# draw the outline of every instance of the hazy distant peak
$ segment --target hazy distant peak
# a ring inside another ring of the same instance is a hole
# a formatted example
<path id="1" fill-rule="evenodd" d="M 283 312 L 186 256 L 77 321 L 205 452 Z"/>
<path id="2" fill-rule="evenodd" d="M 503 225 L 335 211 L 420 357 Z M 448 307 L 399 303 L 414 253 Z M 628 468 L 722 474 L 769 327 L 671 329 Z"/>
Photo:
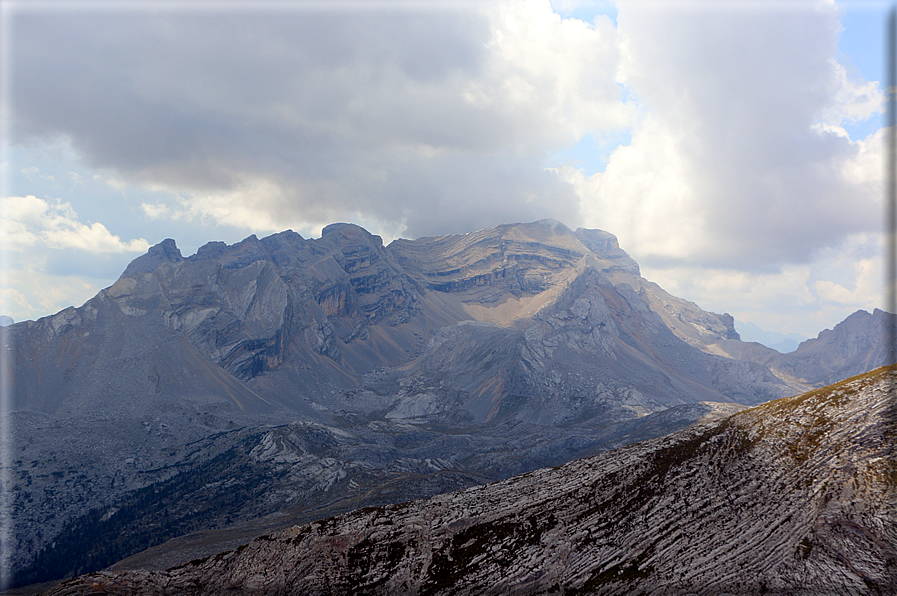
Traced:
<path id="1" fill-rule="evenodd" d="M 555 219 L 551 218 L 546 218 L 533 222 L 534 225 L 542 225 L 554 227 L 559 227 L 570 230 L 566 225 L 559 221 Z"/>
<path id="2" fill-rule="evenodd" d="M 546 218 L 527 224 L 516 224 L 516 226 L 520 226 L 537 228 L 538 227 L 545 228 L 552 231 L 555 234 L 564 235 L 573 234 L 572 230 L 560 221 L 550 218 Z"/>
<path id="3" fill-rule="evenodd" d="M 602 254 L 620 249 L 617 237 L 613 234 L 599 229 L 590 229 L 579 227 L 575 232 L 576 237 L 591 250 L 598 254 Z"/>
<path id="4" fill-rule="evenodd" d="M 352 229 L 364 229 L 356 224 L 340 222 L 336 222 L 328 225 L 323 228 L 321 233 L 322 237 L 327 235 L 347 228 Z"/>
<path id="5" fill-rule="evenodd" d="M 822 339 L 836 336 L 847 330 L 852 330 L 872 326 L 876 326 L 882 323 L 886 313 L 878 309 L 872 314 L 865 310 L 860 309 L 850 315 L 840 322 L 832 329 L 826 329 L 820 332 L 816 339 Z"/>

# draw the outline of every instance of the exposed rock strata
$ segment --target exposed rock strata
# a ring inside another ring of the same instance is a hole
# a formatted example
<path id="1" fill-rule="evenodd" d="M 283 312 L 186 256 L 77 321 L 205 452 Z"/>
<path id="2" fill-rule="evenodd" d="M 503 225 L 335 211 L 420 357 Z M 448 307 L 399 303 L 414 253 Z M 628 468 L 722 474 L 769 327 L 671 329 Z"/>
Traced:
<path id="1" fill-rule="evenodd" d="M 513 479 L 406 504 L 365 509 L 261 537 L 240 548 L 159 572 L 94 573 L 62 584 L 49 594 L 218 594 L 236 591 L 246 594 L 635 594 L 890 594 L 897 590 L 897 524 L 894 519 L 893 414 L 892 388 L 897 372 L 880 370 L 825 389 L 771 402 L 716 422 L 551 469 L 543 469 Z"/>
<path id="2" fill-rule="evenodd" d="M 56 415 L 141 416 L 175 405 L 201 411 L 220 406 L 251 415 L 292 412 L 324 422 L 343 408 L 342 393 L 362 387 L 364 375 L 385 367 L 422 368 L 436 357 L 431 341 L 443 330 L 472 320 L 495 325 L 504 342 L 518 347 L 506 352 L 497 377 L 480 379 L 468 389 L 455 385 L 449 391 L 474 391 L 461 407 L 481 422 L 498 413 L 494 406 L 521 420 L 563 422 L 585 415 L 582 408 L 535 415 L 559 392 L 580 398 L 602 392 L 599 385 L 622 385 L 646 397 L 639 414 L 700 400 L 753 403 L 798 392 L 808 386 L 832 380 L 831 366 L 812 363 L 826 359 L 825 350 L 806 350 L 767 362 L 757 357 L 739 358 L 731 316 L 713 314 L 672 296 L 638 275 L 638 266 L 606 231 L 579 229 L 575 233 L 554 221 L 507 225 L 463 235 L 396 241 L 388 246 L 355 224 L 327 225 L 320 239 L 308 240 L 290 231 L 258 240 L 254 235 L 230 247 L 217 241 L 201 247 L 195 255 L 184 258 L 171 239 L 164 241 L 133 262 L 117 282 L 81 307 L 9 327 L 18 365 L 13 408 Z M 881 338 L 869 334 L 852 357 L 853 367 L 882 364 Z M 384 402 L 377 409 L 388 410 L 399 404 Z M 465 369 L 444 370 L 467 378 Z M 461 353 L 452 358 L 469 361 L 471 354 Z M 524 407 L 507 409 L 516 400 Z"/>

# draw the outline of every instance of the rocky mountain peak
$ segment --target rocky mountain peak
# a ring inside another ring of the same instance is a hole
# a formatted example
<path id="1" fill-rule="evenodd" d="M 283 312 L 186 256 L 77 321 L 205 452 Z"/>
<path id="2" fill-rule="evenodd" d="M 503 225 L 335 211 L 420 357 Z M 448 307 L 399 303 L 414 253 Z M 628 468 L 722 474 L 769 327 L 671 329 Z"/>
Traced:
<path id="1" fill-rule="evenodd" d="M 590 250 L 603 259 L 613 262 L 615 266 L 620 268 L 633 275 L 640 276 L 639 265 L 620 247 L 616 236 L 603 230 L 578 228 L 575 233 L 576 237 Z"/>
<path id="2" fill-rule="evenodd" d="M 886 361 L 892 356 L 887 347 L 886 334 L 888 325 L 894 325 L 894 316 L 876 308 L 873 313 L 862 310 L 857 311 L 831 329 L 824 330 L 815 338 L 802 342 L 796 351 L 782 355 L 776 354 L 768 361 L 773 367 L 799 378 L 808 378 L 817 379 L 824 383 L 832 383 L 846 376 L 860 373 Z"/>
<path id="3" fill-rule="evenodd" d="M 844 357 L 852 357 L 864 351 L 879 338 L 884 331 L 883 323 L 885 318 L 885 312 L 878 309 L 871 314 L 864 310 L 858 310 L 839 323 L 831 330 L 823 330 L 814 341 L 813 339 L 802 342 L 802 346 L 808 346 L 814 343 L 825 343 L 834 344 L 837 348 L 838 354 Z"/>
<path id="4" fill-rule="evenodd" d="M 260 239 L 254 234 L 237 243 L 209 242 L 185 260 L 172 239 L 165 240 L 131 263 L 119 281 L 84 307 L 48 321 L 50 333 L 88 337 L 87 323 L 98 320 L 110 328 L 129 328 L 138 321 L 147 328 L 124 341 L 135 342 L 133 347 L 107 345 L 109 340 L 95 333 L 86 343 L 116 359 L 121 351 L 145 352 L 139 337 L 154 337 L 157 343 L 187 341 L 196 354 L 243 381 L 259 383 L 253 394 L 293 409 L 304 393 L 322 385 L 340 392 L 359 385 L 361 376 L 385 366 L 422 367 L 443 379 L 450 378 L 468 411 L 487 412 L 489 421 L 508 415 L 543 421 L 550 415 L 562 421 L 596 414 L 607 400 L 628 399 L 626 408 L 641 415 L 694 400 L 755 402 L 795 391 L 794 377 L 814 384 L 813 370 L 781 379 L 756 362 L 756 371 L 741 370 L 715 352 L 714 342 L 738 342 L 731 315 L 716 315 L 668 294 L 638 275 L 638 267 L 611 232 L 578 228 L 575 233 L 555 219 L 509 224 L 464 234 L 396 241 L 385 247 L 380 237 L 351 222 L 326 225 L 319 239 L 307 239 L 289 230 Z M 463 328 L 437 351 L 429 341 L 446 327 L 469 321 L 488 323 L 497 329 Z M 473 370 L 433 369 L 452 363 L 493 363 Z M 108 389 L 98 384 L 85 392 L 106 404 Z M 624 380 L 638 395 L 623 389 L 595 389 Z M 563 404 L 551 398 L 559 392 L 576 398 Z M 861 352 L 877 340 L 871 336 L 854 347 Z M 858 313 L 843 324 L 855 328 L 864 318 Z M 668 363 L 689 361 L 685 375 Z M 71 378 L 77 368 L 73 363 L 59 378 Z M 142 391 L 135 381 L 124 394 Z M 35 368 L 35 378 L 52 378 Z M 431 412 L 448 412 L 443 403 Z"/>
<path id="5" fill-rule="evenodd" d="M 735 323 L 734 317 L 728 313 L 724 313 L 719 317 L 725 326 L 725 339 L 740 340 L 740 334 L 735 330 L 734 321 Z"/>
<path id="6" fill-rule="evenodd" d="M 322 231 L 321 241 L 328 240 L 335 241 L 341 244 L 349 244 L 358 243 L 371 246 L 378 250 L 383 248 L 382 237 L 372 234 L 357 224 L 347 223 L 335 223 L 324 227 Z"/>
<path id="7" fill-rule="evenodd" d="M 136 277 L 144 273 L 148 273 L 154 270 L 164 263 L 177 263 L 183 261 L 184 259 L 174 240 L 169 238 L 149 248 L 146 254 L 133 260 L 128 266 L 121 277 Z"/>
<path id="8" fill-rule="evenodd" d="M 282 232 L 265 237 L 260 240 L 262 246 L 276 266 L 285 266 L 295 263 L 296 255 L 306 247 L 307 241 L 299 234 L 291 230 L 287 230 Z"/>

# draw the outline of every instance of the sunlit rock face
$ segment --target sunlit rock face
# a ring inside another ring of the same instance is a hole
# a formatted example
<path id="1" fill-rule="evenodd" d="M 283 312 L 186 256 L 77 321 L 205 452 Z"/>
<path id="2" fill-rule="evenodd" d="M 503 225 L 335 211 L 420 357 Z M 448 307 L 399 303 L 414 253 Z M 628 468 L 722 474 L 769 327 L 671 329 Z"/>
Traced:
<path id="1" fill-rule="evenodd" d="M 235 550 L 178 565 L 166 571 L 91 574 L 62 584 L 50 594 L 202 594 L 237 592 L 251 594 L 761 594 L 892 594 L 897 588 L 897 524 L 894 517 L 893 388 L 897 375 L 892 367 L 796 397 L 777 400 L 704 425 L 553 468 L 420 501 L 366 509 L 263 536 Z"/>
<path id="2" fill-rule="evenodd" d="M 10 562 L 14 571 L 25 568 L 31 578 L 57 577 L 112 563 L 141 549 L 184 533 L 243 524 L 240 536 L 253 532 L 250 520 L 280 514 L 282 523 L 295 523 L 361 506 L 406 500 L 527 472 L 682 428 L 704 417 L 790 395 L 884 363 L 884 313 L 860 313 L 788 355 L 737 340 L 731 316 L 707 312 L 640 277 L 639 268 L 608 231 L 569 229 L 557 221 L 547 220 L 440 237 L 384 242 L 355 224 L 331 224 L 314 240 L 289 231 L 232 244 L 212 241 L 185 258 L 172 239 L 163 241 L 132 262 L 114 284 L 81 306 L 4 328 L 15 367 L 10 422 L 16 445 L 11 455 L 15 519 Z M 283 459 L 249 458 L 273 427 L 301 428 L 292 424 L 315 424 L 334 438 L 311 457 L 300 448 L 304 441 L 285 441 Z M 84 529 L 101 526 L 103 540 L 84 542 Z M 203 545 L 202 555 L 224 543 L 215 539 Z M 188 475 L 200 469 L 207 483 Z"/>

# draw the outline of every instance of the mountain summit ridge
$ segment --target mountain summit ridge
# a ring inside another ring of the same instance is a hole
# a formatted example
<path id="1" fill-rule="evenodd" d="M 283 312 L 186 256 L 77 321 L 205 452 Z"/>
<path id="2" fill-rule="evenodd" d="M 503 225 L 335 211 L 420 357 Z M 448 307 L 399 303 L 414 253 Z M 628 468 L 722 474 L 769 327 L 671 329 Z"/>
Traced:
<path id="1" fill-rule="evenodd" d="M 122 328 L 144 327 L 145 343 L 176 345 L 179 362 L 207 358 L 235 378 L 224 402 L 245 410 L 298 409 L 311 417 L 317 414 L 284 394 L 317 393 L 323 387 L 338 393 L 359 385 L 361 377 L 382 367 L 403 366 L 425 355 L 427 342 L 439 329 L 468 320 L 488 321 L 506 329 L 529 329 L 525 342 L 531 353 L 550 357 L 560 336 L 588 343 L 589 358 L 609 359 L 607 370 L 622 369 L 613 361 L 628 360 L 644 379 L 635 388 L 643 394 L 658 393 L 652 386 L 678 387 L 657 407 L 695 400 L 684 395 L 685 387 L 702 400 L 751 402 L 796 392 L 805 387 L 772 375 L 757 384 L 758 372 L 746 377 L 712 354 L 686 357 L 703 361 L 700 368 L 713 373 L 671 371 L 669 361 L 681 360 L 691 351 L 676 338 L 707 353 L 705 343 L 736 337 L 730 316 L 706 313 L 667 294 L 637 274 L 639 268 L 609 233 L 598 230 L 573 230 L 548 219 L 537 223 L 507 225 L 463 235 L 395 241 L 385 247 L 380 238 L 353 224 L 330 224 L 318 240 L 308 240 L 289 230 L 260 240 L 253 235 L 234 245 L 210 242 L 186 259 L 169 238 L 133 261 L 116 282 L 79 308 L 11 327 L 18 343 L 29 343 L 36 333 L 114 354 L 145 351 L 136 337 L 114 346 L 112 329 L 89 337 L 87 327 L 106 324 Z M 58 352 L 36 357 L 50 378 L 77 375 L 80 366 Z M 26 373 L 17 385 L 15 406 L 30 409 L 28 393 L 69 393 L 61 384 L 51 388 L 44 378 L 35 388 Z M 537 379 L 527 378 L 525 393 L 532 393 Z M 610 373 L 608 378 L 631 377 L 631 371 Z M 160 384 L 165 384 L 165 366 L 157 366 Z M 87 394 L 78 405 L 80 412 L 91 405 Z M 97 408 L 105 411 L 111 405 L 98 396 Z M 95 395 L 101 390 L 83 385 L 79 389 Z M 124 375 L 135 364 L 125 363 L 118 367 Z M 135 391 L 121 386 L 122 396 Z"/>

